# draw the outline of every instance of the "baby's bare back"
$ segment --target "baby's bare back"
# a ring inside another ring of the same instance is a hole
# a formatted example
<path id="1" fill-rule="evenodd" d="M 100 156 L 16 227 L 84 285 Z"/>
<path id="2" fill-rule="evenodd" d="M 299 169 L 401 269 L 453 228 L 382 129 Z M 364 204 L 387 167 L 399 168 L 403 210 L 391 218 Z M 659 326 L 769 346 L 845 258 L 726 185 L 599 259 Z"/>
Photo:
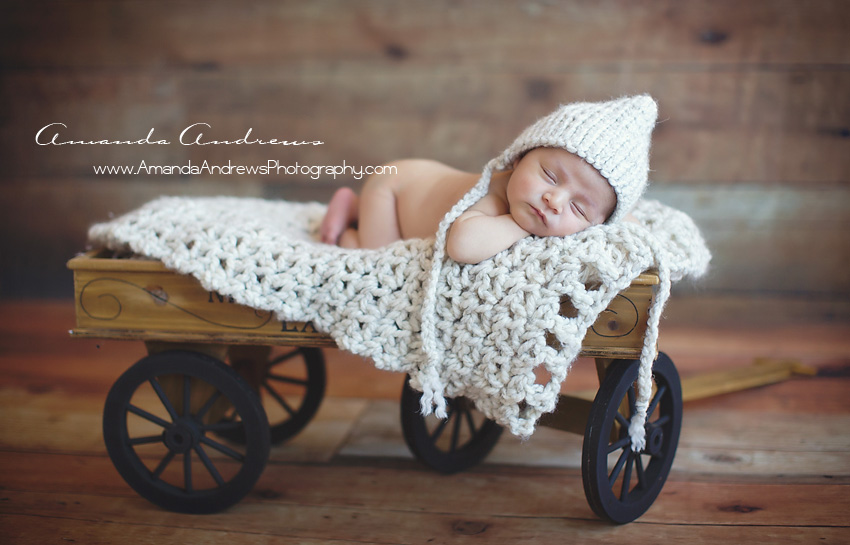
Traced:
<path id="1" fill-rule="evenodd" d="M 436 233 L 440 222 L 456 202 L 460 200 L 477 182 L 481 175 L 461 171 L 436 161 L 420 159 L 410 159 L 396 162 L 398 172 L 395 184 L 396 207 L 401 234 L 404 239 L 433 237 Z"/>

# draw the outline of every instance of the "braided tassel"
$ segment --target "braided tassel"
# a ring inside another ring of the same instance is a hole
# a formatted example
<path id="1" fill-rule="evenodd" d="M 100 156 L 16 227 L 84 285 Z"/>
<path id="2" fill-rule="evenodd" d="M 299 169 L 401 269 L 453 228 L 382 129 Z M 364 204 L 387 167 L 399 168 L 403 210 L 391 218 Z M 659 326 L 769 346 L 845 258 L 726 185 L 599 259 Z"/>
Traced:
<path id="1" fill-rule="evenodd" d="M 427 376 L 422 382 L 423 394 L 421 401 L 422 415 L 429 415 L 434 404 L 437 408 L 436 416 L 446 419 L 446 402 L 443 396 L 442 382 L 437 371 L 441 357 L 438 352 L 436 338 L 436 305 L 438 284 L 445 254 L 447 232 L 452 224 L 462 213 L 486 194 L 489 188 L 491 174 L 497 161 L 492 159 L 485 167 L 479 180 L 461 200 L 453 206 L 440 223 L 436 236 L 430 271 L 425 283 L 425 292 L 422 311 L 421 330 L 422 348 L 426 357 Z"/>
<path id="2" fill-rule="evenodd" d="M 641 452 L 645 447 L 645 425 L 648 416 L 647 412 L 652 392 L 652 367 L 655 359 L 661 314 L 670 294 L 671 286 L 670 269 L 662 263 L 666 260 L 658 259 L 658 248 L 653 247 L 659 264 L 658 271 L 660 282 L 648 314 L 648 323 L 641 355 L 637 383 L 638 387 L 635 412 L 630 422 L 628 431 L 631 441 L 631 447 L 634 452 Z"/>

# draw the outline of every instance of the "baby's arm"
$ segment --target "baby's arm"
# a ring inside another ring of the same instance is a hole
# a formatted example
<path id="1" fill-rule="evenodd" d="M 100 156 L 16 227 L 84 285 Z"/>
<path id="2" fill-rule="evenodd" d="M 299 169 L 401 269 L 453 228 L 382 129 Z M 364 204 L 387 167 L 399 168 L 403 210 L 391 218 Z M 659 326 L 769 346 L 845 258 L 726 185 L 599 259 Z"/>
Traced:
<path id="1" fill-rule="evenodd" d="M 492 194 L 488 194 L 462 214 L 452 225 L 447 235 L 446 250 L 450 258 L 461 263 L 475 264 L 487 259 L 508 248 L 516 242 L 530 234 L 516 223 L 512 217 Z"/>

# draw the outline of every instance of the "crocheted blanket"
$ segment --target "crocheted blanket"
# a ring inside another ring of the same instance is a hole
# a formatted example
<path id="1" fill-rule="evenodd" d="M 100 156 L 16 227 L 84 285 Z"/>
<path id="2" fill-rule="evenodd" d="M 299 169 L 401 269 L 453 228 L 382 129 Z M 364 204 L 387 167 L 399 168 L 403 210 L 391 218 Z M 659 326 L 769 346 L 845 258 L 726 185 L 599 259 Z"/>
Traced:
<path id="1" fill-rule="evenodd" d="M 445 397 L 466 396 L 480 411 L 520 436 L 530 436 L 540 415 L 554 410 L 561 386 L 579 352 L 585 333 L 612 299 L 641 273 L 654 267 L 662 278 L 650 310 L 641 374 L 647 399 L 661 310 L 669 293 L 670 283 L 687 275 L 700 276 L 706 269 L 710 257 L 699 231 L 687 215 L 654 201 L 640 201 L 633 213 L 642 224 L 625 223 L 595 226 L 567 238 L 525 238 L 497 256 L 476 265 L 463 265 L 446 258 L 432 268 L 435 239 L 403 240 L 378 250 L 350 250 L 318 243 L 318 227 L 326 209 L 322 204 L 238 198 L 167 198 L 158 199 L 124 216 L 92 227 L 88 235 L 93 246 L 131 252 L 162 261 L 170 269 L 196 277 L 205 289 L 215 291 L 245 305 L 272 312 L 283 321 L 311 321 L 317 329 L 330 335 L 341 348 L 371 359 L 378 368 L 410 374 L 412 387 L 423 391 L 423 411 L 427 414 L 435 404 L 438 416 L 445 416 Z M 563 297 L 569 297 L 578 314 L 572 318 L 558 314 Z M 431 269 L 437 269 L 434 302 L 425 301 Z M 546 384 L 537 384 L 534 369 L 542 366 L 551 378 Z M 435 355 L 422 347 L 425 334 L 433 340 Z M 640 443 L 644 423 L 634 422 Z M 547 338 L 554 337 L 561 346 L 552 347 Z"/>

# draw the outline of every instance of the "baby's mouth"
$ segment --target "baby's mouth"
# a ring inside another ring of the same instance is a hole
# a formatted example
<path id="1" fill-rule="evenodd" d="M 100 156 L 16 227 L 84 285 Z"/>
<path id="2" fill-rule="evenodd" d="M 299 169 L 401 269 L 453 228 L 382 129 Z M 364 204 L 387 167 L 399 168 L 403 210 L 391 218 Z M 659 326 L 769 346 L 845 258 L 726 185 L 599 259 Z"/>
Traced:
<path id="1" fill-rule="evenodd" d="M 533 206 L 531 206 L 534 211 L 540 218 L 544 225 L 548 225 L 547 220 L 544 214 L 538 209 L 532 205 Z"/>

